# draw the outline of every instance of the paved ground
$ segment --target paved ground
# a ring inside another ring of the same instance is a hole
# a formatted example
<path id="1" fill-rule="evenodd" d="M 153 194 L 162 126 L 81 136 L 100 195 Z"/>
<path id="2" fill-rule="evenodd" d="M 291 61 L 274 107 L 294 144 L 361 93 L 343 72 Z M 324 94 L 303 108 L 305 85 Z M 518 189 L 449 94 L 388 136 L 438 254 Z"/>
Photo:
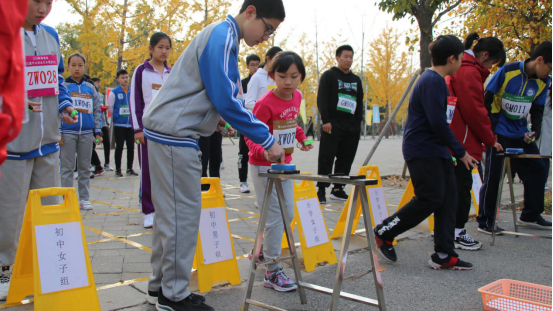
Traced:
<path id="1" fill-rule="evenodd" d="M 477 288 L 502 278 L 514 279 L 551 286 L 551 240 L 508 236 L 498 237 L 495 247 L 490 246 L 491 237 L 476 233 L 476 225 L 472 221 L 467 227 L 473 236 L 484 243 L 484 248 L 477 252 L 461 252 L 462 258 L 475 264 L 475 269 L 467 272 L 435 271 L 428 268 L 427 261 L 432 251 L 432 239 L 429 235 L 427 223 L 424 223 L 403 235 L 397 247 L 399 262 L 394 264 L 380 261 L 385 270 L 382 274 L 387 310 L 482 310 L 482 301 Z M 103 310 L 155 310 L 145 303 L 143 293 L 146 289 L 146 281 L 151 269 L 149 261 L 152 231 L 142 228 L 142 216 L 138 202 L 139 181 L 137 177 L 115 178 L 113 172 L 108 172 L 91 181 L 91 201 L 95 207 L 93 211 L 83 212 L 83 220 L 94 276 Z M 253 193 L 243 195 L 238 192 L 238 177 L 236 165 L 238 147 L 227 138 L 223 140 L 224 168 L 221 172 L 221 178 L 242 284 L 238 286 L 219 284 L 210 292 L 205 294 L 209 303 L 218 310 L 239 310 L 245 291 L 249 262 L 244 256 L 252 249 L 259 213 L 255 206 Z M 308 291 L 308 305 L 300 305 L 297 293 L 282 294 L 261 287 L 262 273 L 258 273 L 252 298 L 290 310 L 326 310 L 330 301 L 328 296 Z M 383 139 L 370 164 L 379 165 L 381 175 L 401 174 L 403 163 L 401 152 L 401 139 Z M 363 274 L 368 268 L 367 242 L 363 234 L 357 234 L 352 239 L 346 275 Z M 371 274 L 344 281 L 343 290 L 370 297 L 375 299 L 374 284 Z M 314 272 L 302 274 L 305 281 L 331 287 L 337 265 L 326 265 L 317 268 Z M 306 153 L 298 151 L 294 154 L 294 162 L 302 172 L 316 172 L 318 149 Z M 333 230 L 344 204 L 331 201 L 322 208 L 329 230 Z M 361 141 L 351 172 L 357 172 L 374 143 L 371 138 Z M 404 190 L 396 188 L 385 188 L 385 193 L 391 213 L 395 210 Z M 370 310 L 374 308 L 343 300 L 340 304 L 340 310 Z M 501 226 L 512 231 L 510 211 L 501 213 Z M 522 185 L 517 183 L 515 189 L 517 202 L 522 200 Z M 33 308 L 29 305 L 13 307 L 8 310 L 28 310 Z M 546 231 L 532 231 L 525 228 L 525 232 L 551 234 Z M 197 290 L 197 280 L 192 280 L 191 289 Z M 339 251 L 339 241 L 335 240 L 332 245 Z M 506 188 L 503 202 L 508 203 Z M 287 264 L 288 275 L 294 275 Z M 134 165 L 138 172 L 138 160 Z"/>

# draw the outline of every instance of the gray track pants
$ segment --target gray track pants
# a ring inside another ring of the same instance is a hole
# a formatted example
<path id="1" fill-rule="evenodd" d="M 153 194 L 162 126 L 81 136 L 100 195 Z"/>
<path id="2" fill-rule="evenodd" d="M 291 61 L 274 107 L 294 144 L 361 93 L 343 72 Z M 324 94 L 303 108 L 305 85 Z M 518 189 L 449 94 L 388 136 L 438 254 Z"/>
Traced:
<path id="1" fill-rule="evenodd" d="M 274 185 L 266 221 L 263 240 L 263 251 L 265 258 L 276 258 L 280 257 L 281 251 L 281 245 L 284 229 L 284 225 L 278 201 L 276 190 L 276 185 Z M 261 209 L 263 206 L 263 200 L 268 182 L 268 178 L 259 176 L 259 173 L 265 173 L 271 166 L 260 166 L 249 164 L 250 173 L 256 195 L 257 204 Z M 281 180 L 286 206 L 286 211 L 290 221 L 294 218 L 294 195 L 293 180 L 288 179 L 286 180 Z M 276 263 L 267 265 L 268 271 L 273 271 L 281 267 L 281 263 Z"/>
<path id="2" fill-rule="evenodd" d="M 6 160 L 0 168 L 0 266 L 8 266 L 14 263 L 29 190 L 47 188 L 60 186 L 59 163 L 59 152 L 55 152 L 44 156 L 25 160 Z M 42 198 L 42 205 L 54 205 L 59 204 L 59 197 L 55 196 L 51 196 Z"/>
<path id="3" fill-rule="evenodd" d="M 93 134 L 80 135 L 66 134 L 62 134 L 63 142 L 63 146 L 61 146 L 61 182 L 63 187 L 73 187 L 73 172 L 75 165 L 75 157 L 77 154 L 78 184 L 78 188 L 79 200 L 89 201 L 90 173 L 91 159 L 93 147 L 92 145 L 94 139 Z"/>
<path id="4" fill-rule="evenodd" d="M 188 288 L 197 242 L 201 210 L 201 152 L 193 148 L 172 146 L 158 143 L 150 140 L 148 150 L 152 191 L 152 200 L 156 210 L 153 229 L 151 262 L 153 271 L 149 281 L 148 290 L 156 291 L 162 290 L 164 296 L 173 301 L 179 301 L 190 295 Z"/>

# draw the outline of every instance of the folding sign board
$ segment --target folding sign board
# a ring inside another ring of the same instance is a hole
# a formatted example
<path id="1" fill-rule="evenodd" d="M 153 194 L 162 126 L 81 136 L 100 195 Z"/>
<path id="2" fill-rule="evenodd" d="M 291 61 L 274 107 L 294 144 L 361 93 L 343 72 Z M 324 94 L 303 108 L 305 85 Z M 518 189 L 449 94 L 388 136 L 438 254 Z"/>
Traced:
<path id="1" fill-rule="evenodd" d="M 85 305 L 88 310 L 101 310 L 95 284 L 76 194 L 75 188 L 47 188 L 29 191 L 28 200 L 8 296 L 6 306 L 17 305 L 28 296 L 34 295 L 34 310 L 81 310 Z M 47 196 L 64 196 L 64 201 L 61 205 L 43 206 L 40 199 Z"/>

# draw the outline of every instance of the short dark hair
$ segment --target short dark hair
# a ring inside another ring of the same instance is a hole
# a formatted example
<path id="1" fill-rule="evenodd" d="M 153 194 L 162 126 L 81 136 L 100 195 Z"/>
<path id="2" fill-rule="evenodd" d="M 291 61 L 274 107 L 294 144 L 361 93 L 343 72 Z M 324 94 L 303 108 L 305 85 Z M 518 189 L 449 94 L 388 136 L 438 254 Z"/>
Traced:
<path id="1" fill-rule="evenodd" d="M 296 64 L 297 68 L 301 75 L 301 81 L 303 82 L 305 78 L 306 74 L 305 67 L 301 58 L 299 55 L 291 51 L 286 51 L 284 52 L 280 52 L 276 57 L 272 67 L 271 72 L 274 77 L 275 72 L 286 73 L 289 68 L 292 64 Z"/>
<path id="2" fill-rule="evenodd" d="M 353 49 L 350 45 L 342 45 L 341 47 L 340 45 L 336 51 L 336 57 L 340 57 L 343 51 L 351 51 L 353 55 L 354 52 Z"/>
<path id="3" fill-rule="evenodd" d="M 541 56 L 544 58 L 545 63 L 550 64 L 552 63 L 552 41 L 548 41 L 550 40 L 544 42 L 537 46 L 531 54 L 531 56 L 530 60 L 534 60 Z"/>
<path id="4" fill-rule="evenodd" d="M 256 9 L 256 19 L 265 18 L 274 18 L 280 20 L 278 21 L 283 21 L 285 18 L 285 11 L 284 6 L 282 0 L 245 0 L 243 3 L 239 13 L 245 12 L 248 6 L 253 5 Z"/>
<path id="5" fill-rule="evenodd" d="M 447 61 L 450 56 L 453 56 L 457 59 L 460 54 L 464 52 L 464 48 L 463 44 L 457 37 L 450 35 L 440 35 L 437 39 L 430 43 L 429 48 L 433 65 L 438 66 L 442 66 L 447 64 Z"/>
<path id="6" fill-rule="evenodd" d="M 502 41 L 497 38 L 493 37 L 482 38 L 475 32 L 468 35 L 465 39 L 464 44 L 464 48 L 467 50 L 472 50 L 477 57 L 480 52 L 489 52 L 489 59 L 496 60 L 499 67 L 504 66 L 506 59 L 506 53 Z M 474 47 L 473 46 L 474 41 L 478 41 Z"/>
<path id="7" fill-rule="evenodd" d="M 70 62 L 73 57 L 80 57 L 83 61 L 84 64 L 86 64 L 86 59 L 84 55 L 80 53 L 76 52 L 78 53 L 74 53 L 69 56 L 67 62 L 69 67 Z"/>
<path id="8" fill-rule="evenodd" d="M 259 56 L 255 54 L 250 54 L 252 55 L 247 56 L 246 60 L 246 64 L 249 65 L 250 62 L 253 61 L 261 61 Z"/>
<path id="9" fill-rule="evenodd" d="M 98 77 L 92 77 L 90 80 L 93 82 L 99 82 L 102 80 Z"/>
<path id="10" fill-rule="evenodd" d="M 127 74 L 128 76 L 128 72 L 126 70 L 122 69 L 118 71 L 117 70 L 116 77 L 117 78 L 119 78 L 120 74 L 121 75 Z"/>

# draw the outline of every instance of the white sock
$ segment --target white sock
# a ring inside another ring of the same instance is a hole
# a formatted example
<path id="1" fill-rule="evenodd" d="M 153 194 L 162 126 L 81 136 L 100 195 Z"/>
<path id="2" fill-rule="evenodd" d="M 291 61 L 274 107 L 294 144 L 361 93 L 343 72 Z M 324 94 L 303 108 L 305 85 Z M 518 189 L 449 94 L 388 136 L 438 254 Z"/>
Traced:
<path id="1" fill-rule="evenodd" d="M 440 259 L 444 259 L 448 257 L 448 254 L 439 252 L 437 253 Z"/>
<path id="2" fill-rule="evenodd" d="M 462 228 L 460 229 L 456 228 L 455 231 L 455 238 L 459 237 L 461 232 L 466 229 Z"/>

